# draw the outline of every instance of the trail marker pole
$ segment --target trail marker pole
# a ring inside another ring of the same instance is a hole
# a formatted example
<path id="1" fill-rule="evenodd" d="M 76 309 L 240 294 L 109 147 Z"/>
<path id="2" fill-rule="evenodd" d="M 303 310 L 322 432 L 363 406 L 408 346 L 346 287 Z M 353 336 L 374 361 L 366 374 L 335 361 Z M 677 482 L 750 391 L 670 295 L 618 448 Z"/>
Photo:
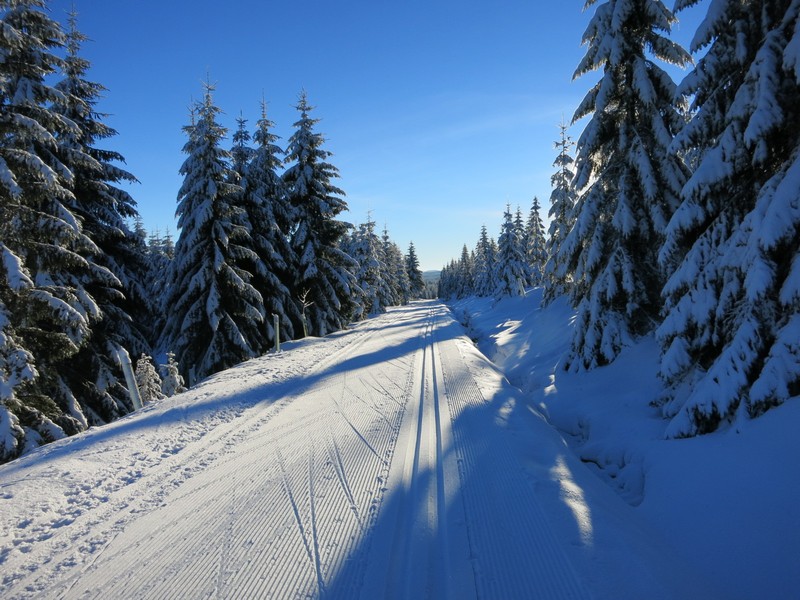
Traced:
<path id="1" fill-rule="evenodd" d="M 280 352 L 280 320 L 279 315 L 273 313 L 273 321 L 275 336 L 275 342 L 274 349 L 275 353 Z"/>

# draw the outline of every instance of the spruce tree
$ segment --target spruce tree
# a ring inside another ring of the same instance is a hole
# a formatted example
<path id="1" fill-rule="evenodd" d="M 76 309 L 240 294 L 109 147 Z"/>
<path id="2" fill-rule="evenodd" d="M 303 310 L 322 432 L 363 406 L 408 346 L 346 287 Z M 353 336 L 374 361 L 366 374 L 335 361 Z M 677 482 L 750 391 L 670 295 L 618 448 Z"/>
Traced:
<path id="1" fill-rule="evenodd" d="M 383 248 L 380 240 L 374 232 L 375 223 L 369 216 L 367 222 L 361 225 L 353 233 L 347 252 L 357 263 L 358 267 L 355 273 L 357 282 L 361 292 L 359 299 L 362 309 L 356 318 L 364 318 L 384 312 L 387 307 L 392 305 L 392 292 L 388 279 L 388 270 L 383 258 Z"/>
<path id="2" fill-rule="evenodd" d="M 25 432 L 20 425 L 20 420 L 16 413 L 29 410 L 16 396 L 16 389 L 33 381 L 37 374 L 33 356 L 22 347 L 22 343 L 12 324 L 13 316 L 0 299 L 0 463 L 13 459 L 23 450 L 25 441 Z M 25 272 L 20 260 L 6 247 L 0 238 L 0 252 L 2 256 L 0 263 L 0 297 L 8 297 L 14 294 L 23 293 L 33 287 L 33 283 Z"/>
<path id="3" fill-rule="evenodd" d="M 60 26 L 43 12 L 44 3 L 36 0 L 0 1 L 0 133 L 0 254 L 3 260 L 0 269 L 0 354 L 4 373 L 2 423 L 4 458 L 9 458 L 29 447 L 75 433 L 87 427 L 93 415 L 87 415 L 81 403 L 84 390 L 72 375 L 69 361 L 87 342 L 93 326 L 103 314 L 88 289 L 103 285 L 114 286 L 118 281 L 109 271 L 94 261 L 99 249 L 84 233 L 74 208 L 75 197 L 71 191 L 75 178 L 64 160 L 59 140 L 81 133 L 77 125 L 51 107 L 65 100 L 64 94 L 46 82 L 64 65 L 54 52 L 62 48 L 66 39 Z M 70 162 L 92 162 L 92 158 L 75 149 Z"/>
<path id="4" fill-rule="evenodd" d="M 236 120 L 237 128 L 232 137 L 233 144 L 230 153 L 231 170 L 237 174 L 239 178 L 233 183 L 238 183 L 243 178 L 254 153 L 254 149 L 249 145 L 251 137 L 246 127 L 247 121 L 241 114 Z"/>
<path id="5" fill-rule="evenodd" d="M 146 256 L 147 260 L 147 269 L 145 279 L 145 285 L 153 310 L 153 315 L 149 330 L 151 345 L 155 347 L 164 328 L 168 311 L 166 305 L 169 295 L 171 266 L 175 250 L 171 235 L 168 231 L 162 236 L 159 230 L 155 230 L 148 235 Z"/>
<path id="6" fill-rule="evenodd" d="M 565 365 L 573 369 L 588 369 L 610 363 L 635 337 L 653 331 L 662 304 L 659 292 L 664 281 L 656 259 L 666 224 L 678 204 L 680 191 L 688 173 L 685 166 L 668 147 L 684 121 L 675 99 L 675 84 L 653 59 L 681 65 L 691 60 L 681 47 L 664 36 L 676 19 L 660 0 L 610 0 L 599 5 L 582 39 L 589 49 L 576 70 L 575 77 L 600 68 L 604 74 L 577 108 L 574 120 L 593 115 L 579 139 L 575 186 L 582 191 L 575 208 L 576 222 L 561 247 L 574 281 L 573 302 L 578 309 L 571 350 Z M 587 7 L 597 2 L 588 0 Z"/>
<path id="7" fill-rule="evenodd" d="M 422 272 L 420 268 L 419 262 L 414 245 L 412 240 L 409 244 L 408 251 L 405 258 L 405 264 L 406 270 L 409 280 L 409 295 L 411 299 L 418 299 L 422 297 L 424 293 L 425 286 Z"/>
<path id="8" fill-rule="evenodd" d="M 543 284 L 544 276 L 544 268 L 547 258 L 547 251 L 546 247 L 547 241 L 545 237 L 544 225 L 540 216 L 540 207 L 538 197 L 534 197 L 527 222 L 525 242 L 526 260 L 529 270 L 528 284 L 531 286 L 539 286 Z"/>
<path id="9" fill-rule="evenodd" d="M 496 267 L 494 259 L 494 254 L 488 234 L 486 226 L 484 224 L 481 228 L 480 236 L 474 252 L 475 256 L 474 269 L 474 294 L 480 297 L 485 297 L 492 296 L 496 288 Z"/>
<path id="10" fill-rule="evenodd" d="M 266 117 L 266 104 L 262 99 L 261 112 L 253 138 L 256 146 L 252 153 L 234 149 L 234 164 L 242 163 L 242 203 L 249 224 L 253 250 L 260 260 L 252 266 L 254 288 L 261 294 L 267 317 L 264 325 L 266 346 L 274 345 L 273 314 L 279 317 L 281 339 L 294 339 L 297 330 L 294 325 L 300 321 L 300 310 L 292 296 L 289 287 L 293 266 L 297 261 L 288 238 L 292 220 L 292 212 L 279 171 L 283 151 L 277 144 L 278 136 L 272 133 L 274 123 Z M 240 133 L 237 139 L 246 140 L 244 133 Z"/>
<path id="11" fill-rule="evenodd" d="M 393 299 L 393 305 L 403 305 L 407 304 L 410 298 L 410 280 L 406 268 L 405 260 L 402 251 L 398 245 L 390 239 L 387 228 L 385 226 L 382 237 L 383 254 L 389 278 L 389 283 L 392 291 Z"/>
<path id="12" fill-rule="evenodd" d="M 574 160 L 570 154 L 571 149 L 575 144 L 567 133 L 567 125 L 562 122 L 560 126 L 560 138 L 554 144 L 558 150 L 558 154 L 553 164 L 557 170 L 551 177 L 552 192 L 550 198 L 551 206 L 548 213 L 550 218 L 549 235 L 546 242 L 546 251 L 547 261 L 544 267 L 544 289 L 543 300 L 546 304 L 570 291 L 572 277 L 568 270 L 567 258 L 562 252 L 562 245 L 574 223 L 574 208 L 576 201 L 573 166 Z"/>
<path id="13" fill-rule="evenodd" d="M 525 286 L 529 285 L 532 278 L 532 267 L 527 259 L 528 233 L 521 209 L 518 204 L 513 219 L 515 231 L 519 244 L 524 256 L 523 265 L 525 276 Z"/>
<path id="14" fill-rule="evenodd" d="M 162 399 L 165 397 L 162 391 L 162 381 L 152 362 L 152 357 L 142 353 L 136 364 L 135 373 L 136 384 L 143 404 L 149 404 Z"/>
<path id="15" fill-rule="evenodd" d="M 682 203 L 669 224 L 660 260 L 670 276 L 664 288 L 665 318 L 657 333 L 663 349 L 660 373 L 668 389 L 661 399 L 664 415 L 672 419 L 666 431 L 669 438 L 707 433 L 737 419 L 752 418 L 800 393 L 800 205 L 800 25 L 798 0 L 757 0 L 747 3 L 728 1 L 715 2 L 693 38 L 691 51 L 708 50 L 678 88 L 681 94 L 693 98 L 692 119 L 674 141 L 674 150 L 699 156 L 699 164 L 682 191 Z M 678 10 L 696 3 L 690 0 L 678 1 Z"/>
<path id="16" fill-rule="evenodd" d="M 235 204 L 241 188 L 233 182 L 236 174 L 229 167 L 230 154 L 219 146 L 227 131 L 216 122 L 220 110 L 213 102 L 213 85 L 206 83 L 203 101 L 196 105 L 196 123 L 185 128 L 189 138 L 184 148 L 187 157 L 180 170 L 185 179 L 178 195 L 177 217 L 180 235 L 175 247 L 175 257 L 172 263 L 170 294 L 167 304 L 170 310 L 162 339 L 162 347 L 174 352 L 190 386 L 200 379 L 256 355 L 257 349 L 252 347 L 250 340 L 256 339 L 264 318 L 264 311 L 261 297 L 251 284 L 252 275 L 240 266 L 243 262 L 258 260 L 252 251 L 244 211 Z"/>
<path id="17" fill-rule="evenodd" d="M 160 366 L 160 372 L 162 385 L 161 389 L 162 393 L 165 397 L 170 397 L 178 393 L 186 391 L 183 378 L 180 373 L 179 367 L 175 360 L 174 353 L 168 351 L 167 356 L 167 363 Z"/>
<path id="18" fill-rule="evenodd" d="M 129 227 L 128 222 L 138 216 L 133 198 L 117 186 L 124 182 L 136 182 L 135 177 L 115 164 L 125 162 L 118 152 L 97 148 L 98 143 L 117 134 L 101 121 L 106 115 L 97 112 L 95 107 L 106 88 L 85 78 L 90 64 L 80 56 L 81 45 L 87 38 L 77 29 L 77 14 L 73 11 L 69 16 L 69 26 L 66 36 L 67 56 L 63 63 L 64 78 L 54 87 L 62 94 L 53 106 L 54 110 L 68 119 L 76 126 L 57 136 L 59 154 L 73 176 L 70 187 L 74 197 L 71 203 L 72 210 L 80 220 L 85 234 L 98 248 L 91 258 L 113 274 L 116 280 L 97 280 L 86 287 L 99 306 L 101 317 L 92 327 L 92 334 L 88 341 L 70 361 L 71 388 L 82 388 L 80 401 L 92 416 L 95 424 L 106 422 L 127 413 L 132 409 L 121 371 L 114 357 L 117 346 L 121 346 L 136 354 L 150 351 L 148 325 L 154 310 L 145 286 L 148 267 L 144 241 Z"/>
<path id="19" fill-rule="evenodd" d="M 439 298 L 448 299 L 453 299 L 457 297 L 458 291 L 461 286 L 459 281 L 458 266 L 455 260 L 451 260 L 449 264 L 444 266 L 441 272 L 439 281 L 437 294 Z"/>
<path id="20" fill-rule="evenodd" d="M 525 254 L 515 226 L 510 207 L 507 204 L 499 240 L 499 251 L 496 266 L 496 277 L 497 283 L 494 294 L 495 298 L 522 296 L 525 294 L 526 271 L 525 266 Z"/>
<path id="21" fill-rule="evenodd" d="M 288 167 L 283 176 L 284 183 L 294 223 L 290 233 L 291 246 L 295 262 L 290 284 L 293 298 L 306 306 L 304 313 L 309 335 L 323 336 L 344 327 L 352 316 L 355 308 L 352 299 L 356 283 L 353 272 L 357 266 L 352 258 L 339 248 L 339 241 L 349 227 L 347 223 L 337 220 L 337 216 L 347 209 L 343 191 L 333 185 L 332 180 L 338 176 L 338 170 L 326 160 L 333 154 L 323 148 L 324 137 L 313 130 L 318 120 L 309 116 L 312 107 L 308 104 L 306 94 L 302 91 L 296 108 L 300 113 L 300 119 L 294 124 L 295 130 L 289 141 L 286 159 Z M 301 330 L 302 323 L 295 328 Z"/>

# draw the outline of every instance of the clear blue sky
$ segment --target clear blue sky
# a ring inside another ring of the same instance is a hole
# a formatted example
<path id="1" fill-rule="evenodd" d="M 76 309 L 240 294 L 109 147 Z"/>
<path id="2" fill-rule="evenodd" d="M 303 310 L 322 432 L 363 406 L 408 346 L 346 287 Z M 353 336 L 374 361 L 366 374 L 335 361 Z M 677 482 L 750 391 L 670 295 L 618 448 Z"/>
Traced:
<path id="1" fill-rule="evenodd" d="M 413 239 L 423 269 L 439 269 L 466 244 L 473 246 L 484 223 L 496 237 L 505 204 L 521 205 L 526 216 L 533 197 L 538 195 L 546 218 L 558 125 L 563 116 L 567 121 L 592 83 L 591 77 L 572 81 L 573 71 L 585 53 L 580 39 L 594 8 L 582 13 L 583 1 L 498 0 L 479 2 L 449 0 L 264 2 L 189 0 L 60 0 L 49 2 L 53 16 L 65 23 L 70 5 L 77 7 L 80 30 L 90 37 L 82 53 L 93 65 L 88 77 L 109 89 L 97 109 L 110 114 L 106 122 L 120 133 L 104 145 L 125 155 L 128 169 L 141 181 L 131 189 L 147 229 L 176 230 L 174 215 L 185 139 L 181 129 L 188 121 L 188 104 L 202 94 L 201 82 L 208 76 L 217 86 L 215 101 L 224 112 L 222 123 L 231 130 L 241 110 L 252 132 L 263 93 L 282 144 L 291 135 L 298 93 L 304 87 L 339 172 L 350 210 L 343 218 L 353 223 L 365 222 L 368 212 L 405 251 Z M 686 22 L 679 36 L 682 44 L 695 28 Z M 579 125 L 569 131 L 577 138 Z"/>

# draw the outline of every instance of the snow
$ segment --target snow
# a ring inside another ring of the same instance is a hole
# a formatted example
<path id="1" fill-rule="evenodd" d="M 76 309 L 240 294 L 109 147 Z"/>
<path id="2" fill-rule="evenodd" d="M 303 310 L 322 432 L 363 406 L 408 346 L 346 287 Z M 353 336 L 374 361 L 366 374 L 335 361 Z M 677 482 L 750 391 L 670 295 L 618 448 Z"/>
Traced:
<path id="1" fill-rule="evenodd" d="M 665 440 L 667 423 L 649 403 L 663 390 L 657 376 L 659 357 L 658 345 L 650 335 L 623 351 L 615 363 L 589 372 L 567 373 L 561 369 L 562 358 L 568 350 L 573 311 L 562 297 L 544 309 L 539 307 L 540 290 L 531 290 L 525 298 L 506 299 L 496 304 L 484 299 L 468 299 L 451 306 L 460 320 L 468 319 L 468 330 L 482 351 L 508 376 L 534 411 L 540 411 L 558 429 L 580 460 L 632 507 L 632 513 L 698 571 L 707 587 L 721 598 L 732 599 L 793 597 L 800 587 L 800 508 L 796 500 L 800 495 L 800 442 L 795 428 L 800 416 L 800 403 L 794 397 L 755 420 L 738 420 L 734 427 L 709 435 L 677 440 Z M 685 597 L 702 597 L 698 592 Z"/>
<path id="2" fill-rule="evenodd" d="M 619 438 L 632 443 L 631 452 L 616 455 L 600 442 L 593 453 L 596 459 L 632 463 L 647 474 L 643 500 L 635 510 L 583 464 L 544 417 L 540 404 L 562 428 L 582 429 L 569 411 L 557 411 L 555 400 L 580 388 L 635 406 L 636 391 L 655 373 L 655 345 L 627 358 L 634 387 L 622 389 L 606 370 L 567 377 L 573 388 L 550 377 L 564 347 L 565 329 L 572 317 L 559 299 L 542 322 L 530 297 L 505 300 L 471 322 L 483 326 L 500 314 L 495 355 L 512 377 L 526 371 L 530 393 L 521 393 L 475 347 L 445 307 L 437 302 L 415 302 L 330 336 L 287 343 L 282 352 L 253 359 L 211 377 L 186 392 L 148 406 L 113 423 L 39 448 L 0 468 L 0 594 L 5 599 L 35 597 L 290 597 L 713 598 L 729 584 L 717 572 L 707 587 L 701 570 L 720 566 L 719 557 L 694 556 L 695 548 L 682 547 L 685 525 L 673 531 L 653 521 L 654 513 L 675 514 L 673 506 L 724 498 L 716 493 L 689 497 L 649 496 L 651 487 L 670 483 L 670 471 L 679 471 L 690 446 L 671 445 L 677 465 L 656 455 L 639 456 L 638 435 Z M 641 406 L 619 424 L 599 418 L 619 404 L 609 403 L 583 424 L 588 439 L 647 417 Z M 780 520 L 772 512 L 758 518 L 788 535 L 799 521 L 793 506 L 781 506 Z M 706 522 L 697 514 L 689 518 L 697 530 L 691 542 L 704 550 L 724 529 L 705 540 Z M 770 573 L 780 573 L 791 557 L 764 552 L 759 561 L 775 560 Z M 702 486 L 700 465 L 691 467 L 687 485 Z M 751 481 L 775 486 L 768 467 Z M 717 528 L 732 508 L 718 501 Z M 761 585 L 768 591 L 792 580 L 787 576 Z M 769 507 L 798 491 L 789 485 Z M 764 432 L 753 427 L 747 438 L 758 441 Z M 746 523 L 734 522 L 738 533 L 751 530 Z M 741 463 L 725 460 L 729 473 Z M 759 500 L 749 495 L 748 510 Z M 751 479 L 736 480 L 745 489 Z"/>

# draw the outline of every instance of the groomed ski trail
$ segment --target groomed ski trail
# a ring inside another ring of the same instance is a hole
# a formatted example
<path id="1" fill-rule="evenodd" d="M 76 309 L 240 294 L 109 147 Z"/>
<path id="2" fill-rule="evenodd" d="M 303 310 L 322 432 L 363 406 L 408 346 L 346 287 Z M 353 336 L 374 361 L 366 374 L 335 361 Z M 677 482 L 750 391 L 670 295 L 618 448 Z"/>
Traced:
<path id="1" fill-rule="evenodd" d="M 211 379 L 157 411 L 152 408 L 148 427 L 141 423 L 148 413 L 43 450 L 39 463 L 32 457 L 0 470 L 0 480 L 54 476 L 53 494 L 63 493 L 67 500 L 39 506 L 27 523 L 4 517 L 0 550 L 2 598 L 269 598 L 590 598 L 502 433 L 486 419 L 485 402 L 456 343 L 464 332 L 441 303 L 427 302 L 396 309 L 343 333 L 247 363 Z M 99 462 L 92 482 L 58 476 L 59 465 L 83 464 L 107 448 L 106 462 Z M 47 528 L 65 514 L 71 517 L 60 526 Z M 211 402 L 208 412 L 197 412 L 201 402 Z M 28 533 L 47 532 L 36 539 Z"/>

